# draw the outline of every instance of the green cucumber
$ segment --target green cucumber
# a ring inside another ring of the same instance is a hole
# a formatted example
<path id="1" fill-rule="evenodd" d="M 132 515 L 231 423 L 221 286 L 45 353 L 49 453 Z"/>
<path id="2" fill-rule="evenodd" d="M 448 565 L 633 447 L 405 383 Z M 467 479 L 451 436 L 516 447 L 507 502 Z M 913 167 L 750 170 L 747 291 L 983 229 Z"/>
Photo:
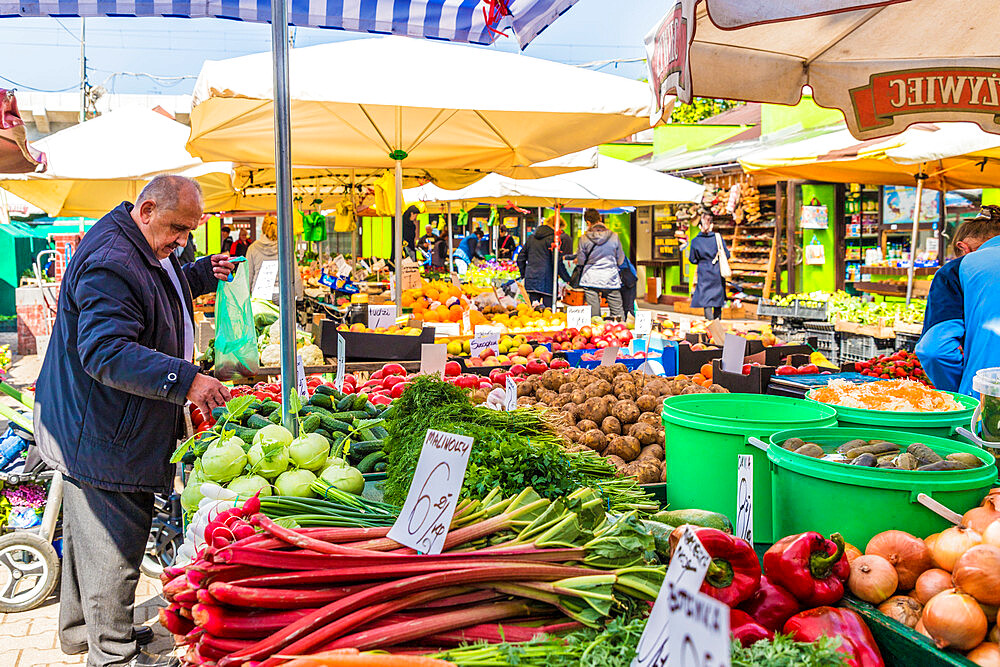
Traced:
<path id="1" fill-rule="evenodd" d="M 306 417 L 301 423 L 300 427 L 303 433 L 312 433 L 321 427 L 321 416 L 313 414 Z"/>
<path id="2" fill-rule="evenodd" d="M 385 461 L 379 461 L 374 467 L 373 472 L 377 473 L 381 473 L 386 471 L 387 465 Z"/>
<path id="3" fill-rule="evenodd" d="M 375 438 L 380 439 L 384 439 L 388 437 L 388 431 L 382 426 L 377 424 L 371 427 L 370 429 Z"/>
<path id="4" fill-rule="evenodd" d="M 245 427 L 233 424 L 232 424 L 226 428 L 233 430 L 235 435 L 241 439 L 245 443 L 249 446 L 253 443 L 254 437 L 259 429 Z M 247 447 L 243 448 L 247 450 Z"/>
<path id="5" fill-rule="evenodd" d="M 333 403 L 330 396 L 316 392 L 309 400 L 309 404 L 312 405 L 328 409 L 332 407 Z"/>
<path id="6" fill-rule="evenodd" d="M 332 432 L 336 431 L 344 433 L 349 433 L 351 430 L 351 425 L 345 422 L 321 415 L 320 416 L 322 427 L 326 430 Z"/>
<path id="7" fill-rule="evenodd" d="M 362 459 L 357 466 L 357 469 L 362 473 L 367 473 L 371 472 L 375 465 L 385 457 L 385 453 L 380 450 L 369 454 Z"/>
<path id="8" fill-rule="evenodd" d="M 258 429 L 271 425 L 269 419 L 258 414 L 251 414 L 247 419 L 246 423 L 247 427 Z"/>
<path id="9" fill-rule="evenodd" d="M 271 424 L 280 425 L 282 421 L 282 412 L 279 406 L 279 408 L 273 411 L 267 418 Z"/>
<path id="10" fill-rule="evenodd" d="M 382 450 L 383 440 L 365 440 L 352 445 L 352 451 L 354 451 L 361 456 L 365 456 L 371 453 Z"/>
<path id="11" fill-rule="evenodd" d="M 379 416 L 380 414 L 378 407 L 371 403 L 366 401 L 366 406 L 365 404 L 364 410 L 368 415 L 370 417 L 375 418 Z"/>
<path id="12" fill-rule="evenodd" d="M 709 511 L 697 509 L 685 509 L 681 510 L 662 511 L 653 515 L 652 520 L 669 526 L 676 527 L 686 524 L 717 529 L 732 535 L 733 529 L 731 521 L 726 515 Z"/>
<path id="13" fill-rule="evenodd" d="M 336 411 L 340 412 L 341 411 L 350 410 L 354 400 L 355 396 L 352 394 L 347 394 L 337 401 L 336 402 Z"/>
<path id="14" fill-rule="evenodd" d="M 335 440 L 332 434 L 324 429 L 318 427 L 314 432 L 324 437 L 332 443 Z"/>
<path id="15" fill-rule="evenodd" d="M 331 416 L 335 419 L 343 421 L 353 421 L 357 419 L 367 419 L 371 417 L 364 411 L 358 411 L 353 410 L 349 411 L 343 411 L 332 413 Z"/>
<path id="16" fill-rule="evenodd" d="M 317 394 L 321 394 L 329 396 L 335 395 L 336 391 L 335 387 L 330 386 L 323 384 L 316 386 L 315 393 Z"/>
<path id="17" fill-rule="evenodd" d="M 366 407 L 368 403 L 367 399 L 367 395 L 363 393 L 358 393 L 360 394 L 355 395 L 352 405 L 352 409 L 356 411 L 360 411 L 364 412 Z"/>
<path id="18" fill-rule="evenodd" d="M 257 411 L 259 414 L 268 415 L 275 409 L 280 409 L 281 405 L 277 402 L 272 400 L 266 400 L 261 403 L 259 408 Z"/>
<path id="19" fill-rule="evenodd" d="M 225 407 L 217 407 L 212 409 L 211 414 L 212 418 L 217 422 L 222 420 L 229 413 Z"/>

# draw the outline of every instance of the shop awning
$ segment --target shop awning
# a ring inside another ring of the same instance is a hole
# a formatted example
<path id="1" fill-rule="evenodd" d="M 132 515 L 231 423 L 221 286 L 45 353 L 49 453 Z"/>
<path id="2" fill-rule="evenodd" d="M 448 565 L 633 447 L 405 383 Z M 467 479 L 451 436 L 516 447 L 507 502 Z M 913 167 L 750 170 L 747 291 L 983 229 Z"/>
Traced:
<path id="1" fill-rule="evenodd" d="M 13 91 L 0 88 L 0 173 L 23 173 L 45 169 L 45 154 L 27 142 L 25 134 L 23 121 L 20 116 Z"/>
<path id="2" fill-rule="evenodd" d="M 740 159 L 741 164 L 748 172 L 761 172 L 782 178 L 795 178 L 833 182 L 851 182 L 878 185 L 915 185 L 918 173 L 927 175 L 925 186 L 938 190 L 993 187 L 1000 182 L 1000 135 L 986 133 L 977 125 L 970 123 L 923 124 L 913 126 L 901 133 L 887 138 L 859 141 L 844 127 L 818 136 L 776 146 L 752 153 Z"/>

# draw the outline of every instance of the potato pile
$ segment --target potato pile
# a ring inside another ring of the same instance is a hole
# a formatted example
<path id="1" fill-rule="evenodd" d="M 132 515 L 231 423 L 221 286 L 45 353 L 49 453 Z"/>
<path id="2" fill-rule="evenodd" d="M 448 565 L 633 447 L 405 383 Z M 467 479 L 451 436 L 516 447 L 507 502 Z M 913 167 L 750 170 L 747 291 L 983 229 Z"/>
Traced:
<path id="1" fill-rule="evenodd" d="M 590 370 L 580 369 L 549 370 L 539 375 L 531 376 L 518 385 L 518 404 L 543 406 L 560 409 L 564 420 L 566 437 L 574 444 L 571 448 L 588 448 L 605 456 L 622 475 L 635 476 L 641 484 L 665 481 L 664 433 L 661 418 L 663 399 L 669 396 L 694 393 L 728 393 L 718 384 L 706 389 L 685 378 L 680 380 L 645 374 L 637 370 L 629 372 L 622 363 Z"/>

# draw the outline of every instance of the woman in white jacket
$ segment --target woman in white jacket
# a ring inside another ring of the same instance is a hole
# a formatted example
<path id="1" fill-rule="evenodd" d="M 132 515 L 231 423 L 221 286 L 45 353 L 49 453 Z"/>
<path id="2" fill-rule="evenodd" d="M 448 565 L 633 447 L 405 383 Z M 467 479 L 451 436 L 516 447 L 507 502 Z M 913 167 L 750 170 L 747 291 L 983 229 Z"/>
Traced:
<path id="1" fill-rule="evenodd" d="M 584 218 L 588 225 L 588 230 L 580 240 L 577 251 L 577 265 L 583 267 L 580 284 L 584 291 L 585 299 L 591 310 L 593 317 L 599 317 L 601 313 L 601 298 L 606 299 L 609 305 L 611 317 L 620 320 L 625 320 L 621 290 L 622 286 L 619 267 L 625 260 L 624 252 L 618 236 L 604 225 L 599 212 L 594 209 L 586 209 Z"/>

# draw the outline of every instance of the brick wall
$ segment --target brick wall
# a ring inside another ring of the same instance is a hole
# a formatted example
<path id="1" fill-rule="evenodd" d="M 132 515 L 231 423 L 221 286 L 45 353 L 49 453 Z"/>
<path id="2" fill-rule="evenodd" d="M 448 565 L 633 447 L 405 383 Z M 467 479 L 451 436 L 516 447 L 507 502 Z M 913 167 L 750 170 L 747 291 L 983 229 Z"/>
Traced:
<path id="1" fill-rule="evenodd" d="M 54 279 L 60 282 L 66 267 L 66 250 L 68 245 L 70 252 L 70 258 L 74 254 L 83 235 L 79 233 L 71 234 L 55 234 L 49 235 L 52 241 L 55 249 L 59 254 L 54 260 Z"/>
<path id="2" fill-rule="evenodd" d="M 54 309 L 58 296 L 58 292 L 56 286 L 46 287 L 46 298 L 42 299 L 37 287 L 21 287 L 16 289 L 17 334 L 18 344 L 17 353 L 21 355 L 34 355 L 40 352 L 39 348 L 45 346 L 51 333 L 50 317 L 54 317 Z"/>

